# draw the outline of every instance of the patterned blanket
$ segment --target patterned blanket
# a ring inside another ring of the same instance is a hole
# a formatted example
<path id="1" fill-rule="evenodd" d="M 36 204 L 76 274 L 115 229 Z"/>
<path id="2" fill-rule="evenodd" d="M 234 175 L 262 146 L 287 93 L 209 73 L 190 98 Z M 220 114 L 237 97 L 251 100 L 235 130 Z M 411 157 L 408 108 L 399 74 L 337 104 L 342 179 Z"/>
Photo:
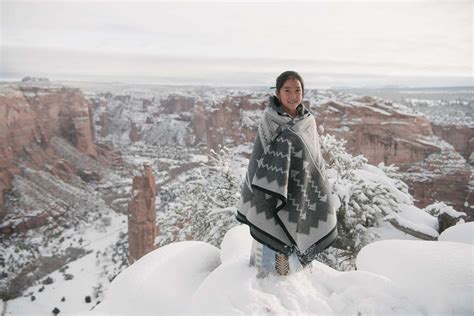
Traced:
<path id="1" fill-rule="evenodd" d="M 336 223 L 336 216 L 331 197 L 331 190 L 328 184 L 322 156 L 320 150 L 319 139 L 314 118 L 308 111 L 293 120 L 289 116 L 283 115 L 271 97 L 270 104 L 266 107 L 257 135 L 245 180 L 242 186 L 241 203 L 237 215 L 239 221 L 249 225 L 252 237 L 276 251 L 289 255 L 295 251 L 303 264 L 307 264 L 313 260 L 316 254 L 331 245 L 337 236 Z"/>

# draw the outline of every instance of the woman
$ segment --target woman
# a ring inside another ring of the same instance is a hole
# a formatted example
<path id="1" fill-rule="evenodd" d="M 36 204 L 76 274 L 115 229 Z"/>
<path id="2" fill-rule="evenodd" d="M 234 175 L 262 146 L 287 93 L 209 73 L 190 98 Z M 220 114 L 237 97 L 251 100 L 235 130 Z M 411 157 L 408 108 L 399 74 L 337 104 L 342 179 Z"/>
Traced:
<path id="1" fill-rule="evenodd" d="M 337 236 L 335 211 L 331 201 L 331 194 L 327 179 L 314 117 L 302 103 L 304 92 L 304 82 L 301 76 L 293 71 L 287 71 L 279 75 L 276 81 L 276 95 L 269 98 L 269 103 L 265 110 L 258 132 L 245 181 L 242 187 L 241 204 L 236 216 L 239 221 L 250 226 L 250 232 L 254 240 L 250 264 L 258 267 L 260 277 L 272 272 L 285 275 L 292 271 L 298 271 L 311 262 L 317 253 L 330 246 Z"/>

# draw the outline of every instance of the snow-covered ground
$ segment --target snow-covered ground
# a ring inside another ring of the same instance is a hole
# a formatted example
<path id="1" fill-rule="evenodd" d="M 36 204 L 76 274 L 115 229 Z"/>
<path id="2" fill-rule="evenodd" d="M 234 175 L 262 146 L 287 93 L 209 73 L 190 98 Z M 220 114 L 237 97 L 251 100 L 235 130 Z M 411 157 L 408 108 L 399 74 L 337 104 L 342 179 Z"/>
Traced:
<path id="1" fill-rule="evenodd" d="M 444 241 L 385 240 L 373 243 L 363 248 L 357 259 L 358 271 L 339 272 L 317 261 L 304 270 L 285 277 L 271 275 L 266 278 L 256 278 L 257 270 L 248 264 L 251 242 L 248 227 L 236 226 L 227 233 L 219 249 L 206 243 L 194 241 L 179 242 L 165 246 L 146 255 L 119 275 L 112 283 L 103 301 L 89 315 L 160 315 L 181 314 L 185 315 L 295 314 L 342 315 L 472 315 L 474 311 L 474 248 L 468 235 L 473 233 L 473 225 L 463 224 L 456 228 L 466 233 L 458 242 Z"/>
<path id="2" fill-rule="evenodd" d="M 120 234 L 127 231 L 127 220 L 125 216 L 110 211 L 110 225 L 104 229 L 98 230 L 91 228 L 81 234 L 83 241 L 84 249 L 89 253 L 75 261 L 68 263 L 64 269 L 59 269 L 47 276 L 52 279 L 53 283 L 45 285 L 41 282 L 31 287 L 25 291 L 25 295 L 16 299 L 10 300 L 4 303 L 5 315 L 51 315 L 55 307 L 60 310 L 61 315 L 80 312 L 85 312 L 91 309 L 97 302 L 96 292 L 101 284 L 108 286 L 110 276 L 108 272 L 113 272 L 113 264 L 104 260 L 100 253 L 112 249 L 120 238 Z M 90 303 L 85 302 L 88 295 L 91 299 Z M 65 276 L 71 276 L 72 280 Z"/>

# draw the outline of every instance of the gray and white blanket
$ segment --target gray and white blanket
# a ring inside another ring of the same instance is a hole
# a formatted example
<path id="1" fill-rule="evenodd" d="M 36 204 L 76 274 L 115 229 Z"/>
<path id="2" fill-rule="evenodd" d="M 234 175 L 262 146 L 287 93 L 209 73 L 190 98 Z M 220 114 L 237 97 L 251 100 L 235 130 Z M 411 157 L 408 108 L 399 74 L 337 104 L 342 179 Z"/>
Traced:
<path id="1" fill-rule="evenodd" d="M 314 116 L 306 110 L 295 120 L 283 114 L 280 107 L 275 104 L 275 100 L 272 96 L 259 126 L 245 181 L 242 186 L 241 203 L 236 218 L 241 222 L 249 225 L 252 237 L 276 251 L 289 255 L 295 251 L 303 264 L 307 264 L 313 260 L 316 254 L 331 245 L 337 237 L 335 209 L 332 202 L 331 191 L 327 179 Z"/>

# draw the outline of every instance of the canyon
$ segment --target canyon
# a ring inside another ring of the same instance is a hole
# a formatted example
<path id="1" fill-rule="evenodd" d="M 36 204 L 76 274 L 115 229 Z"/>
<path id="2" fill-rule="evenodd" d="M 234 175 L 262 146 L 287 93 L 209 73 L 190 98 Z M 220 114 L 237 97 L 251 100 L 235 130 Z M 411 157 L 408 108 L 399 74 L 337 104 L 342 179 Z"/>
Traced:
<path id="1" fill-rule="evenodd" d="M 20 174 L 22 166 L 33 167 L 48 166 L 50 172 L 64 179 L 73 173 L 85 179 L 100 179 L 100 172 L 82 169 L 70 161 L 61 159 L 50 144 L 51 137 L 58 136 L 73 145 L 78 151 L 91 158 L 97 163 L 120 164 L 120 159 L 111 145 L 135 143 L 141 141 L 147 144 L 194 147 L 204 144 L 208 150 L 224 146 L 235 146 L 252 143 L 256 135 L 257 126 L 269 95 L 267 91 L 202 88 L 183 93 L 179 90 L 143 96 L 105 92 L 89 94 L 86 98 L 78 88 L 53 87 L 45 88 L 36 85 L 21 85 L 16 88 L 4 88 L 0 96 L 0 205 L 4 205 L 4 194 L 12 189 L 12 181 L 15 174 Z M 430 119 L 406 106 L 379 98 L 342 93 L 307 90 L 306 95 L 306 104 L 314 114 L 321 133 L 331 134 L 346 141 L 346 147 L 351 154 L 365 156 L 371 164 L 396 165 L 404 176 L 419 207 L 423 207 L 437 200 L 446 202 L 459 211 L 465 211 L 471 219 L 472 211 L 470 204 L 472 174 L 469 160 L 472 153 L 474 128 L 468 125 L 433 124 Z M 25 227 L 33 227 L 45 222 L 46 212 L 21 225 Z M 0 207 L 0 218 L 6 215 L 5 207 Z M 3 231 L 14 229 L 1 226 Z M 107 141 L 97 142 L 97 137 Z"/>
<path id="2" fill-rule="evenodd" d="M 307 90 L 306 95 L 306 105 L 314 114 L 321 133 L 331 134 L 346 141 L 346 147 L 352 155 L 363 155 L 372 164 L 396 165 L 409 186 L 417 206 L 422 208 L 436 201 L 443 201 L 468 214 L 468 219 L 472 219 L 473 213 L 471 206 L 472 186 L 473 180 L 469 158 L 472 152 L 474 126 L 435 125 L 428 117 L 407 106 L 380 98 L 327 91 Z M 232 147 L 252 143 L 255 138 L 258 124 L 270 93 L 263 91 L 246 91 L 237 93 L 231 89 L 203 89 L 190 92 L 169 94 L 158 97 L 109 96 L 108 107 L 103 106 L 99 111 L 101 117 L 106 115 L 109 121 L 117 125 L 114 130 L 110 130 L 110 123 L 97 128 L 109 131 L 109 140 L 128 138 L 122 130 L 127 130 L 130 135 L 128 142 L 136 141 L 136 135 L 141 133 L 144 142 L 155 144 L 170 144 L 174 143 L 185 146 L 206 145 L 208 150 L 215 150 L 220 146 Z M 136 111 L 140 111 L 140 115 L 135 115 Z M 102 119 L 96 123 L 101 125 Z M 121 113 L 119 117 L 114 113 Z"/>
<path id="3" fill-rule="evenodd" d="M 81 234 L 82 226 L 95 225 L 98 231 L 106 233 L 112 220 L 122 235 L 110 246 L 114 267 L 108 275 L 111 280 L 119 270 L 152 249 L 160 228 L 155 224 L 155 216 L 160 210 L 159 190 L 169 182 L 199 165 L 202 158 L 224 146 L 245 157 L 249 156 L 263 110 L 271 93 L 263 88 L 172 87 L 95 85 L 91 84 L 72 88 L 57 84 L 22 84 L 0 85 L 0 242 L 11 252 L 18 251 L 23 257 L 0 257 L 0 266 L 7 267 L 7 276 L 0 276 L 0 284 L 14 284 L 29 281 L 2 294 L 4 298 L 14 297 L 35 280 L 26 278 L 33 271 L 37 279 L 66 263 L 85 255 Z M 347 150 L 353 155 L 364 155 L 371 164 L 397 165 L 419 208 L 441 200 L 468 215 L 466 220 L 472 220 L 474 201 L 474 183 L 471 168 L 474 127 L 440 124 L 402 104 L 379 98 L 332 91 L 307 89 L 304 103 L 314 114 L 320 133 L 328 133 L 345 140 Z M 33 242 L 29 239 L 33 230 L 38 233 Z M 104 255 L 101 250 L 96 255 L 99 259 Z M 51 258 L 59 258 L 52 266 Z"/>

